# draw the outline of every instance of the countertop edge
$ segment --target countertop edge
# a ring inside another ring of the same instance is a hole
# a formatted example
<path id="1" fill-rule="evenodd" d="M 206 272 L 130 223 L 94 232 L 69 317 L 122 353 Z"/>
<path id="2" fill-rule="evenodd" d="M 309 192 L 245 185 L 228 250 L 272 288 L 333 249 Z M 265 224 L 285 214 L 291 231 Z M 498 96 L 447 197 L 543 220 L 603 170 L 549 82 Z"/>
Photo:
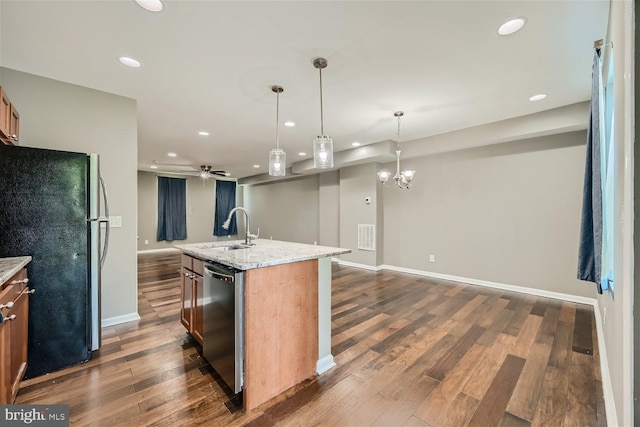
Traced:
<path id="1" fill-rule="evenodd" d="M 7 281 L 14 275 L 17 273 L 30 262 L 32 261 L 32 256 L 22 256 L 20 257 L 10 257 L 0 258 L 0 284 L 3 284 Z M 5 269 L 5 263 L 10 266 Z"/>
<path id="2" fill-rule="evenodd" d="M 351 252 L 350 250 L 338 251 L 320 255 L 306 256 L 302 256 L 291 259 L 281 259 L 262 262 L 248 263 L 244 263 L 240 264 L 225 260 L 213 258 L 200 252 L 182 248 L 178 248 L 184 253 L 205 260 L 214 262 L 238 269 L 239 270 L 248 270 L 265 267 L 286 264 L 303 261 L 328 257 L 349 253 Z"/>
<path id="3" fill-rule="evenodd" d="M 324 258 L 350 253 L 352 249 L 282 241 L 267 239 L 257 239 L 253 247 L 246 249 L 239 249 L 231 251 L 218 251 L 216 247 L 240 244 L 244 242 L 239 240 L 196 243 L 180 245 L 173 245 L 183 253 L 194 257 L 237 269 L 242 271 L 315 259 Z"/>

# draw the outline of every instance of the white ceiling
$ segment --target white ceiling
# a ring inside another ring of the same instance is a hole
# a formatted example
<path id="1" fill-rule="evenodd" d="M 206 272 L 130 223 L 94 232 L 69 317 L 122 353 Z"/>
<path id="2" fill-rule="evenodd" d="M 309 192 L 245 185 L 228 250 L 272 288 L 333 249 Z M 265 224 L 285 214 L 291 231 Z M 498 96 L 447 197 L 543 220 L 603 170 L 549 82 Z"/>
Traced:
<path id="1" fill-rule="evenodd" d="M 369 144 L 395 138 L 396 124 L 392 112 L 403 109 L 402 140 L 407 141 L 589 100 L 593 42 L 606 36 L 609 1 L 300 1 L 274 2 L 164 1 L 165 7 L 159 14 L 145 11 L 132 0 L 111 1 L 1 1 L 1 66 L 137 99 L 139 170 L 148 170 L 153 160 L 195 165 L 206 163 L 229 170 L 234 178 L 267 172 L 268 151 L 275 146 L 275 95 L 269 88 L 275 83 L 285 87 L 280 99 L 280 119 L 296 121 L 295 128 L 280 127 L 280 140 L 290 163 L 304 159 L 297 152 L 311 152 L 311 141 L 320 131 L 318 70 L 311 63 L 318 55 L 328 59 L 328 67 L 323 71 L 325 132 L 333 138 L 336 151 L 350 149 L 353 141 Z M 506 37 L 497 35 L 497 28 L 508 19 L 523 16 L 528 20 L 522 31 Z M 116 60 L 122 55 L 134 57 L 144 65 L 138 69 L 127 68 Z M 527 98 L 540 92 L 549 94 L 545 100 L 533 103 Z M 166 157 L 169 150 L 180 154 L 176 160 Z M 198 136 L 200 130 L 210 131 L 210 137 Z"/>

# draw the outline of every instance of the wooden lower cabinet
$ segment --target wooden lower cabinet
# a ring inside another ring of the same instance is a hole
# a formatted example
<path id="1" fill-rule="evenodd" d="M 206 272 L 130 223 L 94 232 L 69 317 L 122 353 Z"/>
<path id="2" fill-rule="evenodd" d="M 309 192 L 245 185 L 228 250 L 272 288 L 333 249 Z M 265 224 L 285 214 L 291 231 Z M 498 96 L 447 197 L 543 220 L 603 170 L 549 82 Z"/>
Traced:
<path id="1" fill-rule="evenodd" d="M 193 280 L 191 277 L 192 272 L 183 266 L 181 269 L 181 322 L 190 333 L 192 329 L 191 324 L 193 299 Z"/>
<path id="2" fill-rule="evenodd" d="M 204 286 L 203 277 L 199 275 L 195 274 L 195 278 L 193 279 L 194 293 L 194 307 L 192 311 L 192 321 L 193 323 L 192 334 L 196 340 L 202 345 L 203 341 L 203 328 L 204 324 L 203 319 L 204 314 L 203 310 Z"/>
<path id="3" fill-rule="evenodd" d="M 203 261 L 187 255 L 182 255 L 181 282 L 181 322 L 198 343 L 202 346 L 203 340 L 203 273 Z"/>
<path id="4" fill-rule="evenodd" d="M 25 268 L 4 284 L 0 296 L 0 304 L 3 320 L 0 324 L 0 404 L 13 404 L 22 379 L 26 370 L 27 362 L 28 314 L 29 290 L 26 286 L 27 280 Z"/>

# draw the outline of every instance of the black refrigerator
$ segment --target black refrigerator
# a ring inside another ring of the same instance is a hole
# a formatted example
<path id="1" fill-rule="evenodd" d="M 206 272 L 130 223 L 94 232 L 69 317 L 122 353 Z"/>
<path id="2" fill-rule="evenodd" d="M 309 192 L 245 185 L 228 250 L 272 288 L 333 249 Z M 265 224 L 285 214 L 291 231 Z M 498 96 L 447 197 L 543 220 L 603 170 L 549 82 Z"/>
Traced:
<path id="1" fill-rule="evenodd" d="M 15 146 L 0 145 L 0 257 L 31 256 L 33 260 L 28 265 L 29 287 L 36 290 L 30 298 L 29 308 L 28 353 L 26 378 L 33 378 L 62 368 L 89 360 L 93 351 L 100 347 L 100 268 L 106 254 L 100 242 L 108 243 L 108 214 L 100 218 L 101 198 L 107 210 L 106 192 L 99 174 L 99 159 L 97 155 Z"/>

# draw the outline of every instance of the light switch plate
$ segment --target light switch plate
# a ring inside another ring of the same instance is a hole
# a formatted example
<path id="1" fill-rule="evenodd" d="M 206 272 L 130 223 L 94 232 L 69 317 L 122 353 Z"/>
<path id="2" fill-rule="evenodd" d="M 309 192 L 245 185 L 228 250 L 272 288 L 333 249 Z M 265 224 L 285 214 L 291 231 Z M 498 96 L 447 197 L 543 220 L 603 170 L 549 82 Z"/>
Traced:
<path id="1" fill-rule="evenodd" d="M 121 228 L 122 226 L 122 217 L 120 216 L 110 216 L 109 219 L 109 223 L 111 227 L 116 228 Z"/>

